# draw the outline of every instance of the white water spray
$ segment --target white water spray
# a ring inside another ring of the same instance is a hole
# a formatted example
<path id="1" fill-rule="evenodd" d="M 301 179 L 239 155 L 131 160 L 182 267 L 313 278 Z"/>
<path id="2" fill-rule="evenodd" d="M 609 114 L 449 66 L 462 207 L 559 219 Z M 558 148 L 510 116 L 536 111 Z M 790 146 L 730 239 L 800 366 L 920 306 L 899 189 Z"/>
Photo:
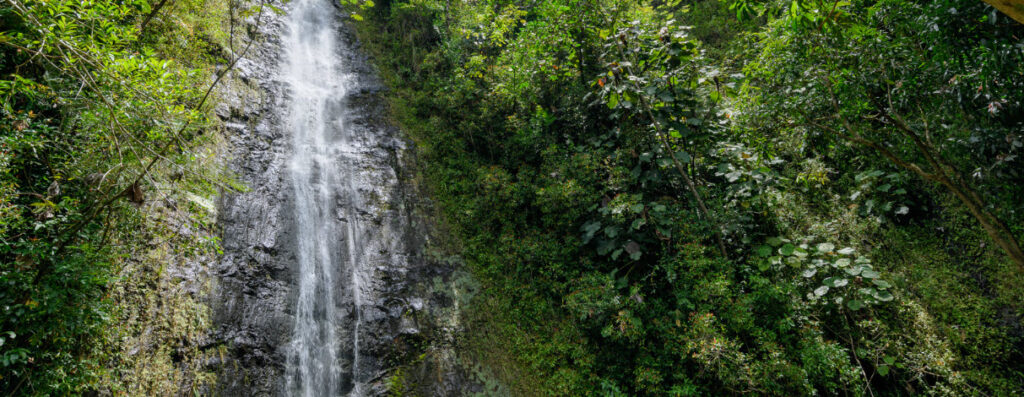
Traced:
<path id="1" fill-rule="evenodd" d="M 359 267 L 362 254 L 359 239 L 363 232 L 356 209 L 360 202 L 352 182 L 359 146 L 345 120 L 345 97 L 352 84 L 352 78 L 344 70 L 338 47 L 336 11 L 328 0 L 294 0 L 288 22 L 289 32 L 282 38 L 286 61 L 282 67 L 282 75 L 291 90 L 287 101 L 286 126 L 294 142 L 289 174 L 294 192 L 298 271 L 298 296 L 292 342 L 288 345 L 285 393 L 290 396 L 361 396 L 364 379 L 360 366 L 361 284 Z M 351 316 L 345 316 L 346 307 L 353 311 Z M 351 346 L 342 342 L 345 336 L 351 341 Z M 350 352 L 350 361 L 342 358 Z"/>

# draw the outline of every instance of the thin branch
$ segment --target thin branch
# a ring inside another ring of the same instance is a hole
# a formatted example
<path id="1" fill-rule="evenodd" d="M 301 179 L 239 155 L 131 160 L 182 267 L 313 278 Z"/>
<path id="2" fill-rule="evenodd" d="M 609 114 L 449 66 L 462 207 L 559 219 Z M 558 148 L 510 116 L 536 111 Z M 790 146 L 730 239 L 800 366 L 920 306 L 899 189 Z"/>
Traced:
<path id="1" fill-rule="evenodd" d="M 148 24 L 154 16 L 158 14 L 161 9 L 167 4 L 169 0 L 161 0 L 157 5 L 153 7 L 151 11 L 143 21 L 140 25 L 139 29 L 140 33 L 144 32 Z"/>
<path id="2" fill-rule="evenodd" d="M 60 256 L 81 230 L 103 212 L 108 210 L 113 203 L 130 193 L 151 171 L 156 164 L 165 158 L 164 156 L 173 145 L 176 139 L 169 139 L 158 150 L 153 151 L 154 155 L 132 182 L 122 189 L 114 189 L 105 197 L 98 200 L 90 205 L 91 211 L 81 220 L 71 225 L 64 231 L 58 232 L 52 257 Z M 216 76 L 194 108 L 201 109 L 209 98 L 214 90 L 228 73 L 232 71 L 237 64 L 248 52 L 256 40 L 250 40 L 242 51 L 221 71 Z M 75 47 L 61 40 L 56 39 L 66 47 L 57 46 L 58 50 L 64 55 L 65 50 L 82 57 L 85 62 L 94 65 L 98 70 L 102 70 L 101 64 L 91 63 L 88 55 L 79 53 Z M 48 261 L 37 271 L 32 284 L 37 285 L 47 275 L 52 268 L 52 262 Z M 45 30 L 29 12 L 15 0 L 8 0 L 16 9 L 37 24 L 37 28 Z M 264 9 L 268 0 L 261 0 L 256 20 L 256 30 L 260 28 L 263 22 Z M 105 104 L 112 107 L 113 104 L 107 101 L 99 87 L 92 85 L 95 81 L 88 78 L 82 80 L 99 94 Z M 192 123 L 192 119 L 187 119 L 173 136 L 180 136 Z M 78 72 L 82 75 L 90 77 L 89 73 Z M 126 127 L 117 124 L 126 131 Z"/>

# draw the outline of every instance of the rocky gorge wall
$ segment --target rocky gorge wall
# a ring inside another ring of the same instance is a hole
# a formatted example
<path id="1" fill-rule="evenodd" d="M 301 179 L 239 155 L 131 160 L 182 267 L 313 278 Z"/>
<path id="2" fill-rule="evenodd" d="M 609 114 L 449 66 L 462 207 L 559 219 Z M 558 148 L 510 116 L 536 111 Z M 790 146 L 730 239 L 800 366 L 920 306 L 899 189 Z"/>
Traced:
<path id="1" fill-rule="evenodd" d="M 229 166 L 248 190 L 224 193 L 217 208 L 223 254 L 213 267 L 215 286 L 210 297 L 214 325 L 211 338 L 225 353 L 209 361 L 209 368 L 217 374 L 217 384 L 209 394 L 231 396 L 286 396 L 284 372 L 295 319 L 297 296 L 297 234 L 295 192 L 287 180 L 289 161 L 294 149 L 286 124 L 286 101 L 294 94 L 282 77 L 282 36 L 288 29 L 286 15 L 267 12 L 259 24 L 253 16 L 247 23 L 250 37 L 258 41 L 237 64 L 221 93 L 222 101 L 216 110 L 225 125 Z M 459 331 L 458 299 L 465 299 L 465 276 L 453 263 L 430 259 L 433 209 L 417 183 L 415 154 L 399 130 L 388 124 L 382 90 L 368 59 L 359 53 L 360 45 L 339 9 L 336 19 L 339 54 L 354 83 L 344 99 L 345 122 L 364 143 L 362 154 L 345 175 L 363 179 L 355 193 L 361 204 L 356 214 L 365 230 L 361 249 L 368 253 L 358 266 L 365 279 L 359 307 L 340 301 L 341 321 L 351 321 L 357 309 L 362 315 L 359 337 L 368 365 L 364 395 L 382 395 L 399 389 L 421 395 L 465 395 L 480 389 L 454 357 Z M 341 363 L 350 365 L 352 346 L 343 341 Z M 336 287 L 340 295 L 352 294 L 343 284 Z M 338 239 L 338 255 L 344 256 L 344 242 Z M 287 12 L 290 4 L 273 4 Z M 339 215 L 337 222 L 348 222 Z"/>

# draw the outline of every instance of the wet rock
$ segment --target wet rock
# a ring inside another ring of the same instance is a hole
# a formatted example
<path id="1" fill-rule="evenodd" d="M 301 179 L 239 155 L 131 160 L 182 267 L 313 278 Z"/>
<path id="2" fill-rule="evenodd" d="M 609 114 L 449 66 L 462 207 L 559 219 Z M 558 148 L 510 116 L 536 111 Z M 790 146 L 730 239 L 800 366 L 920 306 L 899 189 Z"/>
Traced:
<path id="1" fill-rule="evenodd" d="M 283 62 L 280 36 L 288 29 L 283 16 L 267 13 L 257 31 L 254 21 L 248 21 L 252 36 L 262 38 L 236 66 L 214 112 L 222 118 L 231 156 L 227 163 L 249 190 L 242 192 L 225 191 L 217 207 L 223 253 L 214 266 L 217 282 L 209 302 L 214 312 L 215 330 L 208 340 L 211 346 L 224 346 L 226 354 L 206 363 L 219 374 L 218 383 L 211 394 L 230 396 L 285 396 L 285 368 L 295 320 L 297 296 L 297 237 L 292 187 L 288 180 L 288 163 L 293 150 L 283 111 L 291 95 L 278 70 Z M 353 181 L 360 204 L 353 212 L 329 212 L 343 228 L 349 221 L 364 224 L 361 271 L 365 272 L 366 283 L 361 293 L 363 304 L 358 308 L 346 301 L 338 301 L 338 331 L 342 338 L 339 367 L 350 368 L 353 362 L 352 325 L 358 309 L 362 322 L 359 332 L 366 385 L 365 395 L 386 395 L 393 375 L 408 373 L 406 384 L 423 395 L 456 396 L 480 390 L 478 384 L 454 361 L 454 340 L 459 330 L 456 302 L 451 293 L 456 265 L 430 260 L 425 253 L 432 222 L 419 214 L 429 214 L 430 201 L 413 187 L 409 146 L 398 129 L 386 124 L 386 106 L 381 94 L 385 91 L 365 56 L 352 49 L 339 53 L 354 80 L 343 110 L 358 153 L 334 153 Z M 339 12 L 337 22 L 342 49 L 360 48 Z M 352 374 L 343 374 L 341 390 L 352 388 Z M 338 284 L 336 295 L 351 296 L 350 286 Z M 292 5 L 276 3 L 285 10 Z M 339 253 L 345 243 L 339 238 Z"/>

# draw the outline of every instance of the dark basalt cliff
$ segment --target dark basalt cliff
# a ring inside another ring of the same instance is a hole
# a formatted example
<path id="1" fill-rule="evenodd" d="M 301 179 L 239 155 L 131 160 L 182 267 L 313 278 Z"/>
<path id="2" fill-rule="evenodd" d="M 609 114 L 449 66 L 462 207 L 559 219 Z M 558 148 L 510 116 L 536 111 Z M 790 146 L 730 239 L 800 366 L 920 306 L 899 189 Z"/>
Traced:
<path id="1" fill-rule="evenodd" d="M 291 141 L 284 123 L 289 86 L 279 77 L 282 60 L 281 36 L 288 28 L 285 16 L 267 12 L 261 24 L 249 20 L 249 34 L 258 41 L 240 62 L 221 94 L 223 103 L 216 109 L 227 130 L 231 169 L 248 189 L 241 192 L 225 192 L 219 205 L 223 255 L 215 267 L 216 284 L 211 300 L 214 316 L 214 341 L 225 346 L 227 354 L 209 363 L 220 375 L 213 394 L 231 396 L 284 396 L 284 372 L 288 347 L 292 336 L 297 295 L 296 229 L 300 227 L 293 216 L 294 192 L 287 180 Z M 354 136 L 365 137 L 362 155 L 354 166 L 361 181 L 356 184 L 362 205 L 357 212 L 364 229 L 365 257 L 362 266 L 369 282 L 363 286 L 359 336 L 367 381 L 363 391 L 368 395 L 385 395 L 395 368 L 416 368 L 403 377 L 423 395 L 463 395 L 477 388 L 452 357 L 459 324 L 453 281 L 459 273 L 453 266 L 429 260 L 425 253 L 431 237 L 430 203 L 414 184 L 415 157 L 400 131 L 387 123 L 386 106 L 380 94 L 383 88 L 339 10 L 337 20 L 340 56 L 354 80 L 342 108 Z M 351 335 L 343 335 L 340 360 L 343 367 L 351 363 Z M 355 308 L 350 304 L 342 308 L 341 321 L 351 321 Z M 352 388 L 350 374 L 342 380 L 341 390 Z M 277 4 L 287 12 L 288 4 Z"/>

